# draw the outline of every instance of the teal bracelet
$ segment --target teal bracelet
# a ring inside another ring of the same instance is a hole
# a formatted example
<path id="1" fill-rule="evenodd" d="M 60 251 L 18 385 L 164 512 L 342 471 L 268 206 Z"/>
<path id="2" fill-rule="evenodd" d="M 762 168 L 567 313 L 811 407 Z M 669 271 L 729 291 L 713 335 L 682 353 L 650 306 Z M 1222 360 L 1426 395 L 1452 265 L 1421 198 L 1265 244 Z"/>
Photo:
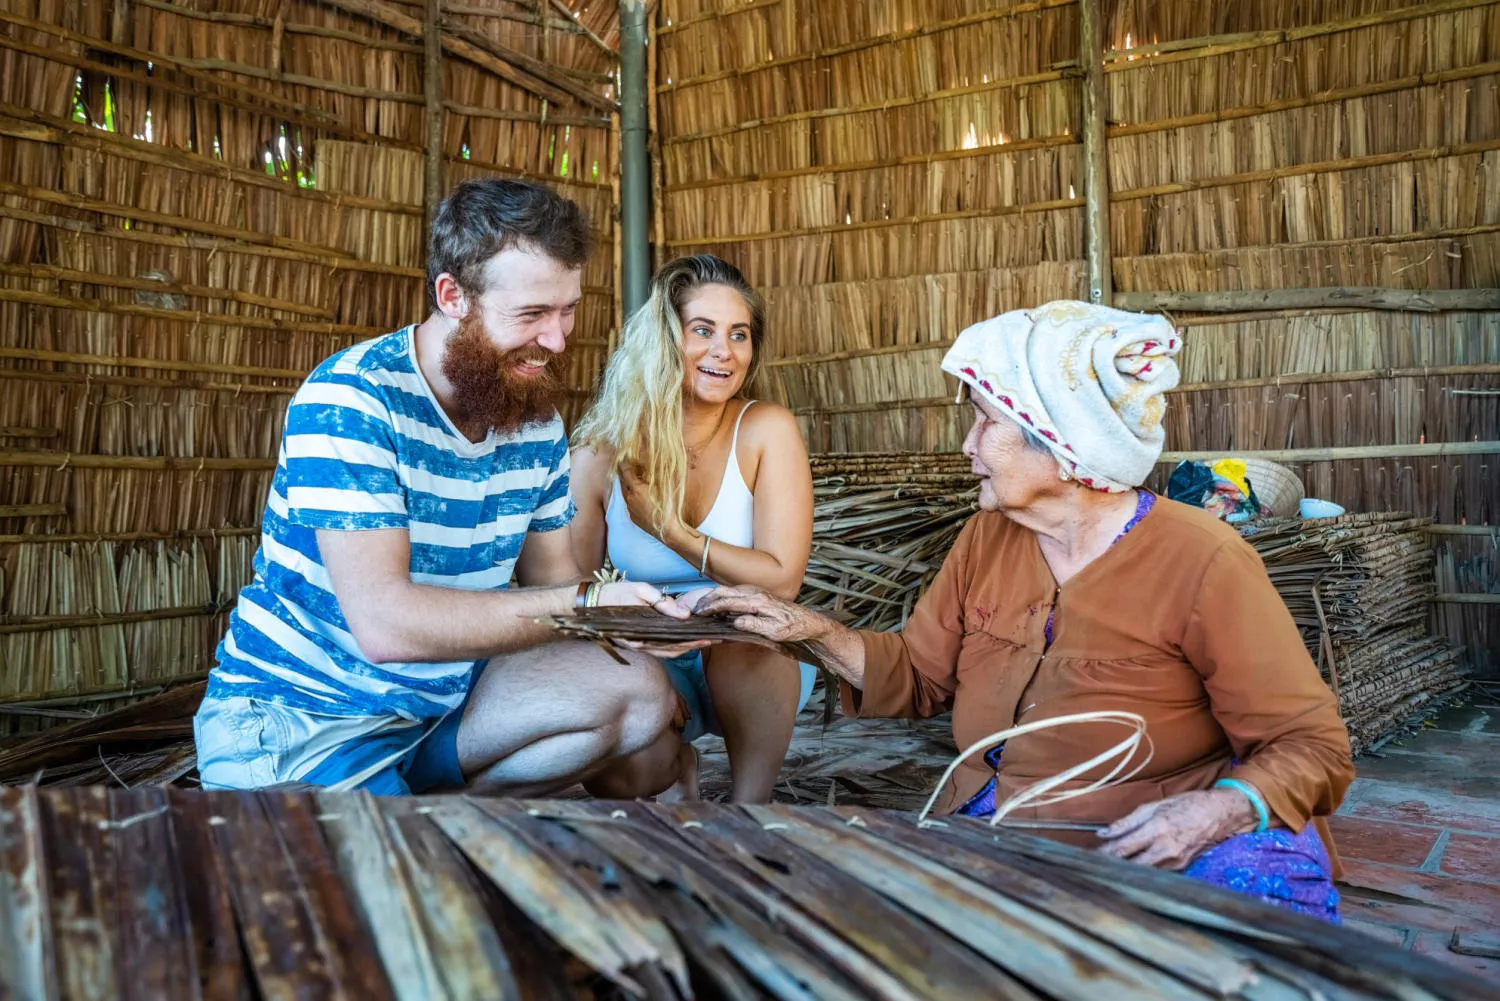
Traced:
<path id="1" fill-rule="evenodd" d="M 1257 814 L 1259 822 L 1255 833 L 1265 832 L 1270 827 L 1270 817 L 1268 808 L 1261 794 L 1250 784 L 1241 780 L 1230 778 L 1221 778 L 1215 784 L 1216 788 L 1230 788 L 1238 790 L 1249 799 Z"/>

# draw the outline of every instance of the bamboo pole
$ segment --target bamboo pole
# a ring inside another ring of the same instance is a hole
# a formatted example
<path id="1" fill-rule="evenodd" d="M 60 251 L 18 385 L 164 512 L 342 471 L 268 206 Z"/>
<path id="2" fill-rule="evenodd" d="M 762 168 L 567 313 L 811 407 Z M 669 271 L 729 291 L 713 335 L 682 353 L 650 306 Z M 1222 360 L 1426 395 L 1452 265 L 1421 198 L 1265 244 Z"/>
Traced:
<path id="1" fill-rule="evenodd" d="M 619 54 L 589 28 L 578 21 L 577 14 L 562 0 L 549 0 L 554 9 L 577 25 L 592 44 L 611 59 L 619 59 Z"/>
<path id="2" fill-rule="evenodd" d="M 648 151 L 650 82 L 647 71 L 648 19 L 645 0 L 620 0 L 619 11 L 621 37 L 620 120 L 620 165 L 621 295 L 625 316 L 631 315 L 647 300 L 651 264 L 649 239 L 651 170 Z"/>
<path id="3" fill-rule="evenodd" d="M 68 468 L 89 469 L 120 469 L 158 471 L 268 471 L 275 468 L 275 458 L 239 458 L 225 457 L 105 455 L 89 453 L 69 453 L 49 451 L 36 451 L 24 452 L 0 451 L 0 467 L 50 467 L 60 471 Z"/>
<path id="4" fill-rule="evenodd" d="M 1108 138 L 1145 134 L 1311 107 L 1465 80 L 1500 73 L 1500 62 L 1493 61 L 1334 90 L 1329 90 L 1292 98 L 1139 123 L 1106 125 Z M 684 184 L 667 186 L 665 190 L 671 192 L 765 180 L 780 180 L 886 168 L 895 165 L 922 164 L 942 160 L 957 160 L 1080 144 L 1079 138 L 1071 134 L 1022 140 L 1000 145 L 946 151 L 934 154 L 914 154 L 895 159 L 819 165 L 811 167 L 761 172 L 738 176 L 718 176 Z M 690 134 L 688 140 L 698 137 Z"/>
<path id="5" fill-rule="evenodd" d="M 332 321 L 334 314 L 331 309 L 227 289 L 112 275 L 96 272 L 86 272 L 41 264 L 0 264 L 0 274 L 18 277 L 95 285 L 226 301 L 317 317 Z"/>
<path id="6" fill-rule="evenodd" d="M 647 129 L 650 169 L 651 167 L 652 273 L 665 263 L 667 249 L 664 216 L 665 194 L 664 169 L 659 121 L 659 86 L 658 55 L 660 47 L 659 32 L 660 6 L 648 10 L 647 27 L 647 60 L 646 83 L 648 88 Z"/>
<path id="7" fill-rule="evenodd" d="M 1004 206 L 916 215 L 886 219 L 861 220 L 856 222 L 767 232 L 740 234 L 721 234 L 671 240 L 666 243 L 668 247 L 699 246 L 778 240 L 804 236 L 853 232 L 902 226 L 1027 214 L 1084 207 L 1085 199 L 1076 197 Z"/>
<path id="8" fill-rule="evenodd" d="M 587 29 L 572 19 L 534 14 L 488 6 L 444 2 L 443 9 L 445 15 L 497 19 L 527 24 L 538 25 L 548 30 L 559 30 L 580 35 L 587 35 Z M 545 5 L 538 4 L 544 10 Z"/>
<path id="9" fill-rule="evenodd" d="M 592 128 L 609 128 L 611 119 L 606 117 L 553 112 L 549 107 L 545 113 L 464 105 L 453 102 L 445 102 L 445 109 L 455 114 L 489 119 Z M 567 179 L 557 179 L 565 184 Z"/>
<path id="10" fill-rule="evenodd" d="M 325 120 L 324 128 L 338 125 L 335 116 L 281 97 L 273 93 L 242 82 L 229 80 L 186 64 L 174 57 L 110 42 L 47 22 L 12 14 L 0 8 L 0 22 L 44 33 L 81 46 L 85 49 L 97 50 L 163 69 L 173 70 L 201 83 L 238 92 L 252 98 L 259 106 L 236 99 L 241 106 L 264 113 L 268 107 L 283 108 L 304 116 Z M 43 49 L 0 35 L 0 44 L 42 58 L 74 65 L 76 57 L 53 48 Z M 137 77 L 152 86 L 173 89 L 191 96 L 216 100 L 223 99 L 219 95 L 168 83 L 155 75 Z M 119 68 L 83 59 L 88 65 L 79 67 L 94 69 L 106 75 L 119 75 Z"/>
<path id="11" fill-rule="evenodd" d="M 131 13 L 131 0 L 113 0 L 111 13 L 110 36 L 110 41 L 118 45 L 128 44 L 130 35 Z"/>
<path id="12" fill-rule="evenodd" d="M 741 67 L 684 78 L 662 87 L 663 92 L 672 92 L 722 80 L 739 78 L 746 74 L 803 62 L 840 56 L 884 45 L 890 45 L 969 26 L 1078 4 L 1081 0 L 1034 0 L 979 12 L 898 31 L 783 57 L 752 63 Z M 729 13 L 740 13 L 744 8 L 737 8 Z"/>
<path id="13" fill-rule="evenodd" d="M 1450 289 L 1416 290 L 1368 287 L 1328 287 L 1320 288 L 1198 292 L 1131 292 L 1114 295 L 1116 308 L 1141 311 L 1237 312 L 1261 309 L 1300 309 L 1330 307 L 1355 307 L 1363 309 L 1424 312 L 1500 309 L 1500 289 Z"/>
<path id="14" fill-rule="evenodd" d="M 0 519 L 38 517 L 53 517 L 66 516 L 68 512 L 66 505 L 58 504 L 36 503 L 38 504 L 22 504 L 0 505 Z"/>
<path id="15" fill-rule="evenodd" d="M 1026 87 L 1078 77 L 1080 72 L 1074 67 L 1060 70 L 1051 70 L 996 80 L 982 84 L 925 93 L 919 96 L 886 100 L 852 107 L 818 109 L 743 121 L 731 125 L 696 133 L 670 137 L 663 140 L 667 146 L 718 137 L 779 124 L 886 111 L 897 108 L 910 107 L 948 98 L 967 96 L 999 90 Z"/>
<path id="16" fill-rule="evenodd" d="M 363 339 L 389 332 L 382 328 L 309 321 L 290 321 L 264 317 L 162 308 L 95 298 L 64 296 L 26 290 L 0 288 L 0 300 L 57 308 L 153 318 L 202 326 L 236 329 L 257 329 L 332 335 Z"/>
<path id="17" fill-rule="evenodd" d="M 1301 164 L 1112 192 L 1109 197 L 1110 204 L 1153 197 L 1291 177 L 1353 170 L 1398 163 L 1484 153 L 1500 148 L 1500 139 L 1490 139 L 1446 147 L 1400 151 Z M 672 240 L 668 246 L 695 246 L 749 242 L 976 218 L 1025 214 L 1084 206 L 1088 212 L 1087 197 L 1043 201 L 943 213 L 921 214 L 885 219 L 862 220 L 848 224 L 746 234 L 723 234 Z M 1375 241 L 1411 239 L 1411 235 L 1397 233 L 1367 238 Z M 1107 229 L 1107 206 L 1101 205 L 1097 210 L 1099 225 Z M 1321 241 L 1333 245 L 1350 244 L 1366 238 Z M 1090 284 L 1092 295 L 1094 256 L 1090 255 Z M 1213 252 L 1238 252 L 1250 248 L 1242 246 Z M 1487 227 L 1471 227 L 1462 233 L 1483 231 Z M 1274 244 L 1280 247 L 1298 246 L 1290 244 Z M 1086 180 L 1085 197 L 1089 189 Z"/>
<path id="18" fill-rule="evenodd" d="M 1127 50 L 1114 50 L 1106 54 L 1105 72 L 1115 72 L 1196 59 L 1311 39 L 1366 28 L 1475 9 L 1493 4 L 1500 0 L 1440 0 L 1428 4 L 1396 8 L 1337 21 L 1325 22 L 1296 28 L 1203 37 L 1135 47 Z"/>
<path id="19" fill-rule="evenodd" d="M 32 349 L 0 347 L 0 359 L 39 361 L 73 364 L 136 368 L 152 370 L 237 375 L 243 376 L 303 380 L 308 373 L 301 370 L 246 366 L 202 362 L 123 356 L 99 355 Z M 24 372 L 26 376 L 37 375 L 42 373 Z"/>
<path id="20" fill-rule="evenodd" d="M 403 42 L 378 38 L 365 34 L 318 25 L 282 21 L 281 29 L 283 33 L 350 41 L 371 49 L 409 53 L 422 53 L 422 46 Z M 136 5 L 163 11 L 186 18 L 212 23 L 264 29 L 276 32 L 276 21 L 249 14 L 199 10 L 163 0 L 132 0 Z M 272 45 L 273 61 L 276 47 Z"/>
<path id="21" fill-rule="evenodd" d="M 1500 525 L 1462 525 L 1434 524 L 1425 527 L 1421 530 L 1430 535 L 1447 536 L 1474 536 L 1500 539 Z"/>
<path id="22" fill-rule="evenodd" d="M 1433 596 L 1431 602 L 1438 603 L 1477 605 L 1500 605 L 1500 593 L 1440 593 Z"/>
<path id="23" fill-rule="evenodd" d="M 1422 160 L 1429 160 L 1484 153 L 1500 149 L 1500 139 L 1489 139 L 1442 147 L 1423 148 L 1313 162 L 1307 162 L 1272 168 L 1114 192 L 1112 203 L 1217 188 L 1239 184 L 1284 179 L 1288 177 L 1337 172 Z"/>
<path id="24" fill-rule="evenodd" d="M 1389 459 L 1500 454 L 1500 441 L 1464 441 L 1460 442 L 1437 442 L 1363 446 L 1299 448 L 1274 450 L 1251 450 L 1225 449 L 1213 451 L 1164 452 L 1158 462 L 1162 464 L 1184 461 L 1212 461 L 1231 455 L 1240 458 L 1259 458 L 1274 462 L 1321 462 L 1351 460 Z"/>
<path id="25" fill-rule="evenodd" d="M 1376 369 L 1352 371 L 1293 374 L 1213 382 L 1184 383 L 1167 392 L 1169 396 L 1182 393 L 1368 381 L 1382 381 L 1399 378 L 1429 378 L 1434 377 L 1500 375 L 1500 363 L 1397 369 Z M 956 405 L 952 395 L 916 399 L 799 407 L 793 408 L 792 413 L 797 416 L 843 415 L 880 412 L 898 409 L 946 408 Z M 793 359 L 777 360 L 804 365 L 810 362 Z M 944 347 L 948 345 L 921 345 L 920 347 Z"/>
<path id="26" fill-rule="evenodd" d="M 100 375 L 90 372 L 21 370 L 0 368 L 0 380 L 21 381 L 36 383 L 131 387 L 160 390 L 183 390 L 232 393 L 236 395 L 269 395 L 292 396 L 299 387 L 243 383 L 227 383 L 190 379 L 158 379 L 128 376 Z"/>
<path id="27" fill-rule="evenodd" d="M 58 429 L 21 426 L 0 426 L 0 438 L 26 438 L 30 439 L 43 438 L 56 438 L 59 434 Z"/>
<path id="28" fill-rule="evenodd" d="M 614 103 L 587 85 L 561 72 L 558 67 L 552 66 L 523 52 L 504 46 L 482 33 L 451 18 L 441 18 L 442 37 L 465 43 L 480 52 L 486 53 L 527 74 L 583 104 L 602 110 L 610 110 Z"/>
<path id="29" fill-rule="evenodd" d="M 31 124 L 19 125 L 0 120 L 0 135 L 114 156 L 276 191 L 288 197 L 337 206 L 415 215 L 421 210 L 406 203 L 299 187 L 259 171 L 235 166 L 211 157 L 101 130 L 12 105 L 0 103 L 0 115 L 24 120 Z"/>
<path id="30" fill-rule="evenodd" d="M 188 529 L 163 532 L 80 533 L 48 535 L 34 533 L 24 534 L 0 535 L 0 545 L 103 543 L 149 541 L 173 541 L 189 539 L 231 537 L 259 535 L 261 528 L 240 527 L 236 528 Z"/>
<path id="31" fill-rule="evenodd" d="M 444 88 L 441 37 L 441 0 L 426 0 L 426 18 L 423 35 L 425 48 L 423 78 L 426 124 L 426 148 L 423 197 L 424 231 L 429 233 L 444 192 Z"/>
<path id="32" fill-rule="evenodd" d="M 250 244 L 275 248 L 315 257 L 325 257 L 335 260 L 338 266 L 347 266 L 358 261 L 353 256 L 339 249 L 248 229 L 186 218 L 178 214 L 160 213 L 107 201 L 85 198 L 73 193 L 0 180 L 0 194 L 9 195 L 138 222 L 169 227 Z"/>
<path id="33" fill-rule="evenodd" d="M 557 103 L 567 103 L 572 95 L 549 82 L 537 78 L 498 56 L 491 50 L 478 47 L 471 42 L 444 32 L 441 36 L 442 45 L 451 53 L 470 62 L 535 95 Z M 361 16 L 393 28 L 415 38 L 423 37 L 423 22 L 383 0 L 322 0 L 327 4 L 349 13 Z"/>
<path id="34" fill-rule="evenodd" d="M 1102 66 L 1102 16 L 1100 0 L 1079 0 L 1081 60 L 1085 75 L 1082 90 L 1082 136 L 1084 152 L 1085 254 L 1087 260 L 1089 297 L 1091 302 L 1109 304 L 1113 298 L 1110 234 L 1110 197 L 1105 126 L 1107 115 L 1107 97 Z"/>
<path id="35" fill-rule="evenodd" d="M 0 620 L 0 635 L 91 628 L 191 617 L 219 615 L 227 611 L 231 606 L 210 605 L 166 608 L 112 614 L 22 617 L 16 617 Z"/>
<path id="36" fill-rule="evenodd" d="M 689 17 L 674 23 L 670 21 L 661 27 L 661 33 L 668 34 L 699 24 L 780 5 L 783 0 L 750 0 L 750 2 L 739 3 L 726 10 L 715 9 L 708 12 Z"/>

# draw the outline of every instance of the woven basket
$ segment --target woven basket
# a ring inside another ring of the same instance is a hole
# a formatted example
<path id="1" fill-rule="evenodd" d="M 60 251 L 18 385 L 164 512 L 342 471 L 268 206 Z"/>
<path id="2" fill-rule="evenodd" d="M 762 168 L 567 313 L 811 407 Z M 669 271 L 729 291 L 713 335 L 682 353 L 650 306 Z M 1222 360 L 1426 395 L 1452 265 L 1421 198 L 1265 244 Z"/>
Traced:
<path id="1" fill-rule="evenodd" d="M 1247 479 L 1266 513 L 1276 517 L 1298 517 L 1300 502 L 1305 495 L 1305 488 L 1299 477 L 1286 467 L 1263 459 L 1249 458 L 1244 459 Z"/>

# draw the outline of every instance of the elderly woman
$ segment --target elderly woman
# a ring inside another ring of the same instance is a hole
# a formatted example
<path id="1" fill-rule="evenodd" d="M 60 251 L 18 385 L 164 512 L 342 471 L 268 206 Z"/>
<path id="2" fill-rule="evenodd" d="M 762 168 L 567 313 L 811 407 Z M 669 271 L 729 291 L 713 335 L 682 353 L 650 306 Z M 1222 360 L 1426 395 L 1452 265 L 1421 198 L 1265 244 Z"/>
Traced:
<path id="1" fill-rule="evenodd" d="M 1178 335 L 1164 319 L 1075 302 L 1054 302 L 1038 309 L 1010 312 L 965 330 L 942 362 L 973 405 L 974 423 L 962 446 L 981 482 L 978 507 L 902 632 L 856 632 L 804 608 L 742 588 L 717 591 L 698 610 L 735 614 L 737 628 L 774 639 L 808 641 L 840 679 L 845 713 L 867 717 L 927 717 L 952 709 L 955 740 L 961 748 L 1011 726 L 1093 710 L 1124 710 L 1144 718 L 1153 749 L 1148 762 L 1128 780 L 1054 805 L 1010 814 L 1080 829 L 1058 837 L 1099 846 L 1105 854 L 1165 867 L 1330 921 L 1338 921 L 1333 859 L 1325 823 L 1352 779 L 1349 742 L 1332 694 L 1321 679 L 1256 554 L 1233 530 L 1200 511 L 1140 490 L 1163 448 L 1164 392 L 1177 384 Z M 1116 745 L 1123 731 L 1104 722 L 1090 722 L 1021 734 L 960 767 L 941 804 L 946 811 L 986 817 L 1010 795 Z M 1075 788 L 1105 773 L 1102 767 L 1070 783 Z"/>

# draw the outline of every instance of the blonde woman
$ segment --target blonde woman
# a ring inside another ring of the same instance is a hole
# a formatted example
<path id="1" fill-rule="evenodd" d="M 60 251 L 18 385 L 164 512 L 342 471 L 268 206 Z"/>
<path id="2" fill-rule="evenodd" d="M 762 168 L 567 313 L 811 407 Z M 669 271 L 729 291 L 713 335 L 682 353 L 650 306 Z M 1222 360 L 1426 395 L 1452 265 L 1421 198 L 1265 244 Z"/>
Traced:
<path id="1" fill-rule="evenodd" d="M 669 262 L 653 279 L 649 301 L 627 322 L 620 347 L 609 361 L 598 398 L 574 435 L 572 486 L 578 511 L 572 527 L 577 562 L 587 573 L 609 562 L 631 581 L 653 583 L 666 593 L 685 594 L 720 585 L 752 585 L 791 601 L 797 595 L 808 560 L 812 533 L 812 489 L 808 459 L 798 426 L 788 410 L 747 396 L 764 361 L 764 309 L 762 299 L 735 267 L 709 254 Z M 796 712 L 807 699 L 815 675 L 812 668 L 748 643 L 664 652 L 669 674 L 690 716 L 679 741 L 673 733 L 642 759 L 642 768 L 677 770 L 677 795 L 696 798 L 697 760 L 689 742 L 705 733 L 722 733 L 730 759 L 734 802 L 768 801 L 790 741 Z"/>

